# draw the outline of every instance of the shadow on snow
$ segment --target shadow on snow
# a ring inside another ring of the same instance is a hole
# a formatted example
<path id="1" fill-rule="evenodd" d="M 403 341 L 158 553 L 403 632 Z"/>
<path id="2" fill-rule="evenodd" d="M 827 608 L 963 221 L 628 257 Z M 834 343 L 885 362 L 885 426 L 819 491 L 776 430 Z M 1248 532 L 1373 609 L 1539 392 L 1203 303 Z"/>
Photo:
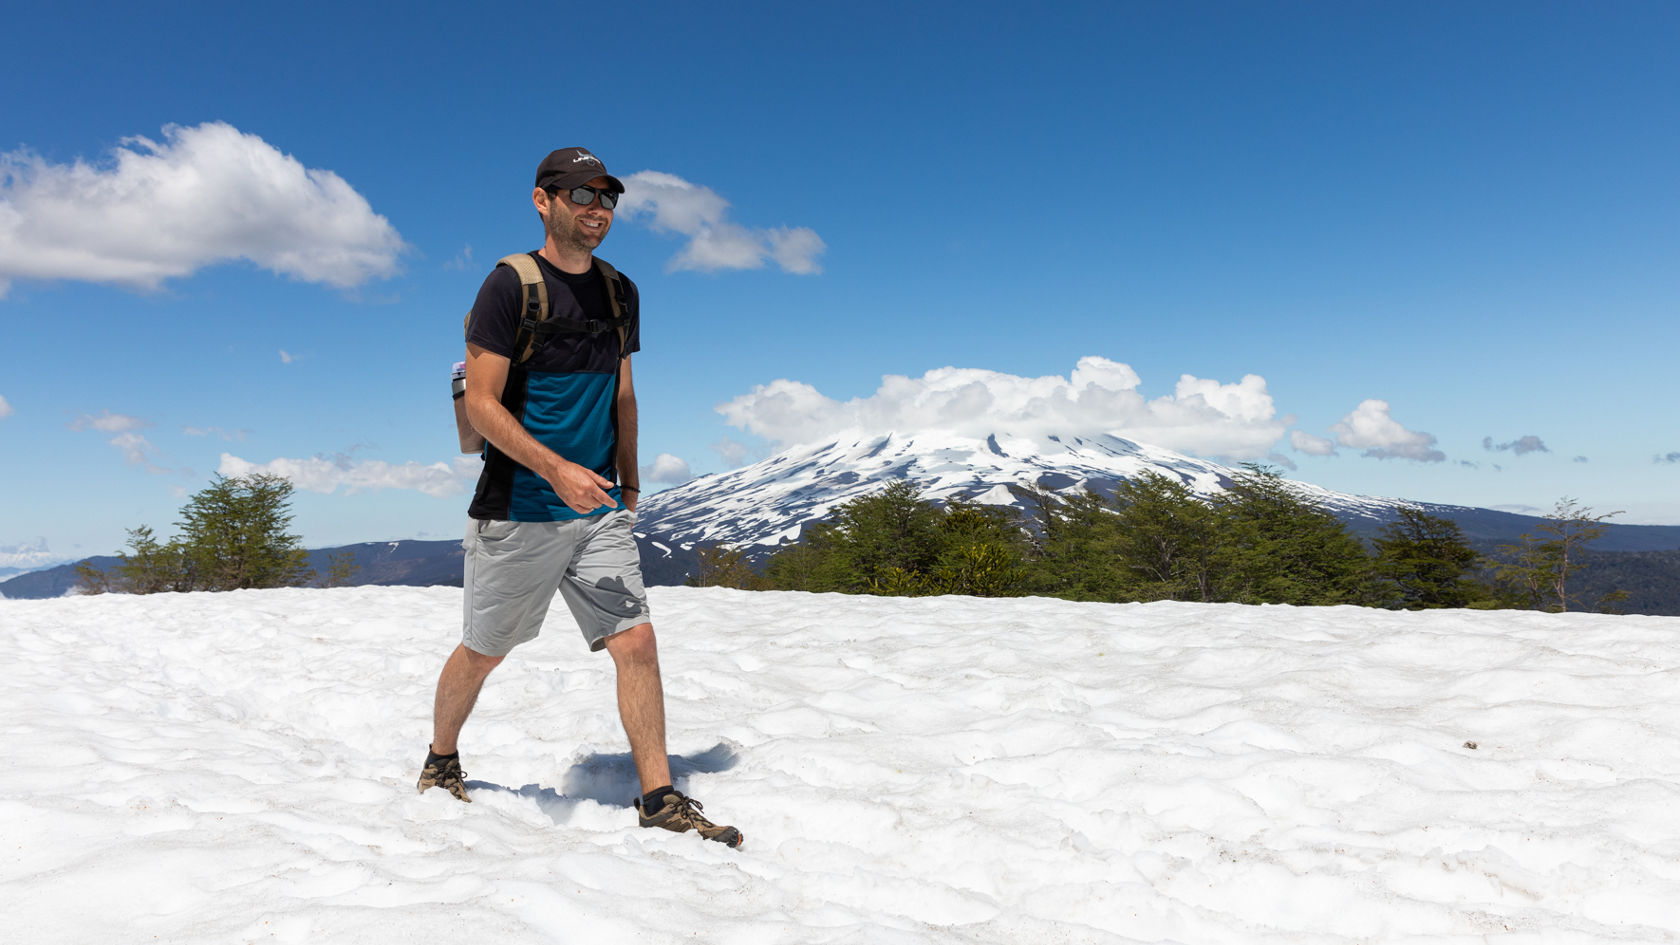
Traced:
<path id="1" fill-rule="evenodd" d="M 641 792 L 639 780 L 630 753 L 595 753 L 580 759 L 566 772 L 560 790 L 533 783 L 517 789 L 487 781 L 467 781 L 468 790 L 502 792 L 534 801 L 542 812 L 556 825 L 568 823 L 578 803 L 590 801 L 609 807 L 628 807 Z M 733 746 L 720 743 L 698 754 L 670 756 L 673 787 L 687 794 L 686 783 L 691 775 L 717 773 L 733 769 L 740 759 Z"/>

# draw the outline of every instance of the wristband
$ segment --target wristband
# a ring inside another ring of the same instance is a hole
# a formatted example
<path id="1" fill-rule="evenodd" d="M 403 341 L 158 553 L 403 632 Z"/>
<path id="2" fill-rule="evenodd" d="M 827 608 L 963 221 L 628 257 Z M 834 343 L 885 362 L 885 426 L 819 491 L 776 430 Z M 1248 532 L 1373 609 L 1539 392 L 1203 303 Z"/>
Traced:
<path id="1" fill-rule="evenodd" d="M 628 491 L 640 493 L 640 488 L 633 486 L 620 484 L 619 488 L 623 491 Z"/>

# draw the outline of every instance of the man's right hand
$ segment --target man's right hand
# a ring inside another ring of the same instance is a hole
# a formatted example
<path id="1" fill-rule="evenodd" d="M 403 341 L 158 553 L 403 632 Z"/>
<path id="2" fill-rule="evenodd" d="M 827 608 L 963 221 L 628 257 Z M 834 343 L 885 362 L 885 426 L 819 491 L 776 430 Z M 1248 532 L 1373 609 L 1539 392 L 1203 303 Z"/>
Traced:
<path id="1" fill-rule="evenodd" d="M 579 514 L 586 515 L 603 506 L 617 506 L 606 490 L 611 488 L 612 482 L 588 469 L 570 461 L 557 458 L 556 464 L 544 476 L 558 497 L 570 508 Z"/>

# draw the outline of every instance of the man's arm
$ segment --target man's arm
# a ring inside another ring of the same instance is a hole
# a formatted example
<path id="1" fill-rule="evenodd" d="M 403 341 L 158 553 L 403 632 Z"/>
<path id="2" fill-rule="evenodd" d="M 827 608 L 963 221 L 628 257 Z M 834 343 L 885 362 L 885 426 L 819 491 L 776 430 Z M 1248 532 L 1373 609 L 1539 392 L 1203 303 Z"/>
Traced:
<path id="1" fill-rule="evenodd" d="M 466 413 L 474 428 L 500 451 L 545 479 L 566 505 L 581 514 L 587 514 L 602 506 L 613 505 L 612 499 L 604 490 L 611 486 L 611 482 L 589 470 L 560 456 L 537 441 L 512 415 L 501 402 L 511 362 L 508 358 L 469 343 L 467 349 L 465 388 Z"/>
<path id="2" fill-rule="evenodd" d="M 619 383 L 615 407 L 617 414 L 617 438 L 616 467 L 622 485 L 632 487 L 621 490 L 625 505 L 632 511 L 636 509 L 640 496 L 637 440 L 638 434 L 638 419 L 636 399 L 632 381 L 631 355 L 621 358 Z"/>

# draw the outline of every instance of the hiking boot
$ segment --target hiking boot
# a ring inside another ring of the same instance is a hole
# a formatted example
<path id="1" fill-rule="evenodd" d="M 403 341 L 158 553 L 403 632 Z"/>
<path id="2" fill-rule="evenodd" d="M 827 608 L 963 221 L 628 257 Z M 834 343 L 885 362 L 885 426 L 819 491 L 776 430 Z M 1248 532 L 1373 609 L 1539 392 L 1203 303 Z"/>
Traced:
<path id="1" fill-rule="evenodd" d="M 643 802 L 640 797 L 633 802 L 638 812 L 640 826 L 644 828 L 661 828 L 676 832 L 696 831 L 704 838 L 721 842 L 732 848 L 739 848 L 745 838 L 734 826 L 721 826 L 713 823 L 700 813 L 704 806 L 700 802 L 676 791 L 672 791 L 664 797 L 661 809 L 650 813 L 643 809 Z"/>
<path id="2" fill-rule="evenodd" d="M 458 755 L 440 756 L 430 753 L 417 784 L 418 791 L 422 793 L 432 787 L 442 787 L 459 800 L 470 803 L 464 784 L 465 774 L 460 765 Z"/>

